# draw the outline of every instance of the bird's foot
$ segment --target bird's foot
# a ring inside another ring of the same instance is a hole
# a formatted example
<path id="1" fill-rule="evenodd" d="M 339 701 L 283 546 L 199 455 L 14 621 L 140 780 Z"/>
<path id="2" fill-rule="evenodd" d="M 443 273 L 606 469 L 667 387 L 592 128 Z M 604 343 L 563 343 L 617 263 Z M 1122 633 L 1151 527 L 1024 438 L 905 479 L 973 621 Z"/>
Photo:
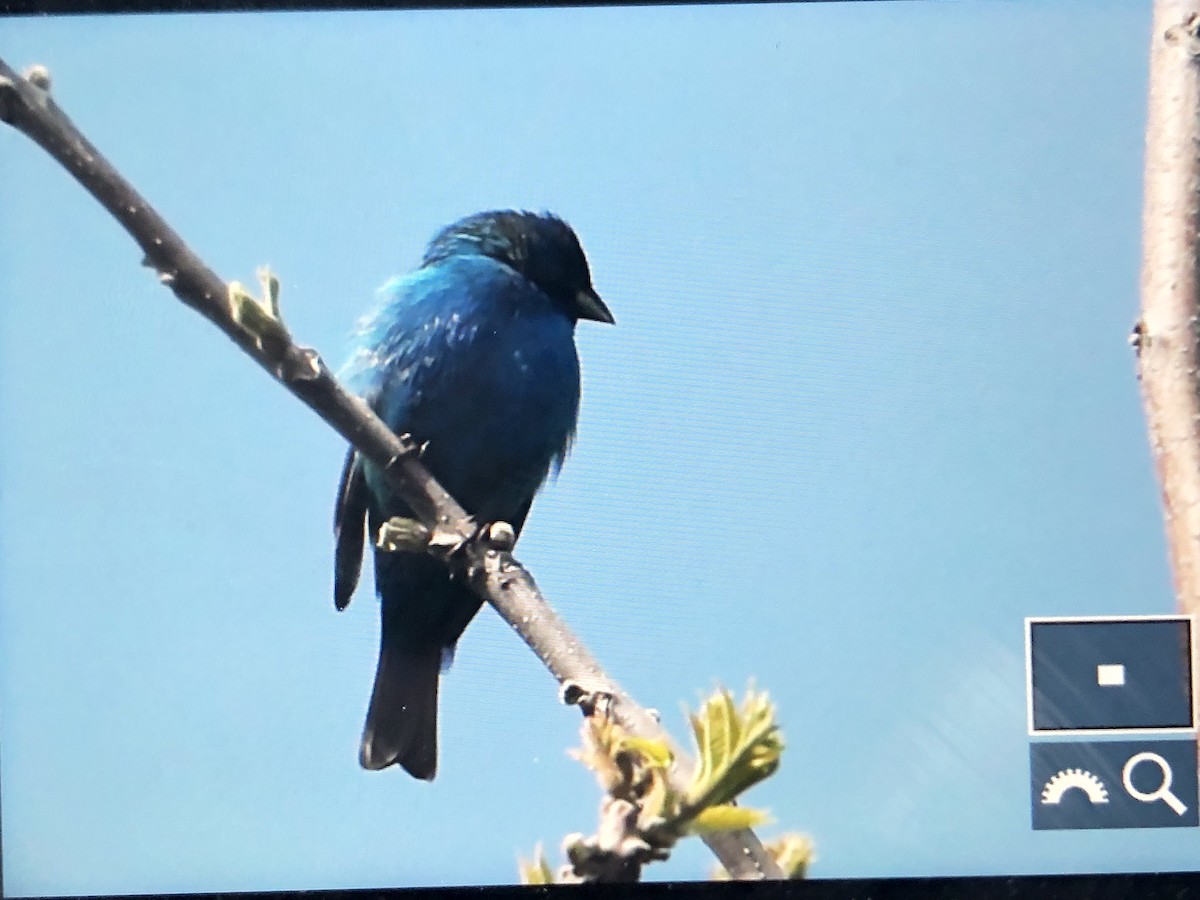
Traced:
<path id="1" fill-rule="evenodd" d="M 404 517 L 394 517 L 381 524 L 376 539 L 376 547 L 387 552 L 425 552 L 431 544 L 431 531 L 417 520 Z"/>

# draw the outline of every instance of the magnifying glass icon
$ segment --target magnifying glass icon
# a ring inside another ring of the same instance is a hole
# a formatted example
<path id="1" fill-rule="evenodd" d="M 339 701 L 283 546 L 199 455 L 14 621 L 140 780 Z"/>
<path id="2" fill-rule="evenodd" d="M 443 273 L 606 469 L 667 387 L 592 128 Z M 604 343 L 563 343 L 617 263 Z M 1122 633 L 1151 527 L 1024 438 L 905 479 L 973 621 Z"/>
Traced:
<path id="1" fill-rule="evenodd" d="M 1152 752 L 1142 752 L 1133 756 L 1125 763 L 1122 773 L 1123 784 L 1130 796 L 1141 802 L 1150 803 L 1162 800 L 1179 816 L 1183 816 L 1187 810 L 1187 806 L 1171 791 L 1173 772 L 1167 761 L 1161 756 Z M 1131 775 L 1138 763 L 1152 763 L 1159 768 L 1162 780 L 1158 788 L 1149 792 L 1140 791 L 1133 785 Z"/>

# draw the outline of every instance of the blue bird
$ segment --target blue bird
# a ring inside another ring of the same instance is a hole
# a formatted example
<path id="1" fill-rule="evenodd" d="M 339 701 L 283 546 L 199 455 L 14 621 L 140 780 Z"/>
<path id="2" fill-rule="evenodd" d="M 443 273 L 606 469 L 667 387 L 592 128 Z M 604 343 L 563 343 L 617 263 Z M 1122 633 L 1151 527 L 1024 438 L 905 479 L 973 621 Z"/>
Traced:
<path id="1" fill-rule="evenodd" d="M 575 232 L 554 215 L 493 210 L 469 216 L 443 229 L 432 239 L 417 270 L 386 284 L 378 307 L 360 322 L 353 354 L 342 375 L 392 430 L 426 445 L 423 460 L 433 475 L 478 523 L 509 522 L 519 534 L 534 497 L 551 470 L 559 471 L 574 436 L 580 396 L 580 374 L 573 329 L 580 318 L 610 323 L 615 320 L 592 286 L 588 263 Z M 457 641 L 482 601 L 440 561 L 425 553 L 375 551 L 375 579 L 382 619 L 379 660 L 360 748 L 360 764 L 370 770 L 398 763 L 417 779 L 432 780 L 437 768 L 437 704 L 439 675 L 449 664 Z M 336 502 L 334 600 L 339 611 L 347 606 L 359 578 L 367 526 L 372 539 L 383 520 L 413 514 L 373 465 L 351 449 L 345 460 Z"/>

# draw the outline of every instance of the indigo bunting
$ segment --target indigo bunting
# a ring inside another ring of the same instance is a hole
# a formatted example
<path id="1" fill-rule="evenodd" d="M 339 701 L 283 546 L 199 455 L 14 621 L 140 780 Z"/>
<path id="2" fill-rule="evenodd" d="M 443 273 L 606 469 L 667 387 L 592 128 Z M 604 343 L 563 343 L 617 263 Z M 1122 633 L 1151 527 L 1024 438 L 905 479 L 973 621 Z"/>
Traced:
<path id="1" fill-rule="evenodd" d="M 469 216 L 443 229 L 432 239 L 416 271 L 385 284 L 378 307 L 358 324 L 355 351 L 342 374 L 396 434 L 408 434 L 425 447 L 422 459 L 436 479 L 478 523 L 509 522 L 519 535 L 534 496 L 551 470 L 560 469 L 574 435 L 580 396 L 580 374 L 573 329 L 580 318 L 612 324 L 613 317 L 592 286 L 587 260 L 575 232 L 555 215 L 493 210 Z M 483 602 L 441 561 L 425 553 L 375 551 L 375 580 L 382 616 L 379 660 L 360 748 L 360 764 L 370 770 L 398 763 L 417 779 L 432 780 L 437 767 L 437 700 L 440 673 L 449 665 L 455 644 Z M 375 466 L 351 449 L 345 460 L 336 502 L 334 599 L 338 610 L 346 607 L 358 581 L 367 524 L 373 539 L 382 521 L 413 514 Z"/>

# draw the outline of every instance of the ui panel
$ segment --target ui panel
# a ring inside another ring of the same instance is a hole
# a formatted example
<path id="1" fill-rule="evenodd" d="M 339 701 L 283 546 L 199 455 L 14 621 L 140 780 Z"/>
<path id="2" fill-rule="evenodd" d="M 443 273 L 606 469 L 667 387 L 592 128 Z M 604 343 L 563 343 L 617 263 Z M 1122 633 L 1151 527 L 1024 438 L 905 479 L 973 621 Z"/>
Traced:
<path id="1" fill-rule="evenodd" d="M 1027 695 L 1032 823 L 1034 830 L 1129 828 L 1194 827 L 1200 824 L 1195 700 L 1192 675 L 1195 620 L 1187 616 L 1031 619 L 1026 620 Z"/>

